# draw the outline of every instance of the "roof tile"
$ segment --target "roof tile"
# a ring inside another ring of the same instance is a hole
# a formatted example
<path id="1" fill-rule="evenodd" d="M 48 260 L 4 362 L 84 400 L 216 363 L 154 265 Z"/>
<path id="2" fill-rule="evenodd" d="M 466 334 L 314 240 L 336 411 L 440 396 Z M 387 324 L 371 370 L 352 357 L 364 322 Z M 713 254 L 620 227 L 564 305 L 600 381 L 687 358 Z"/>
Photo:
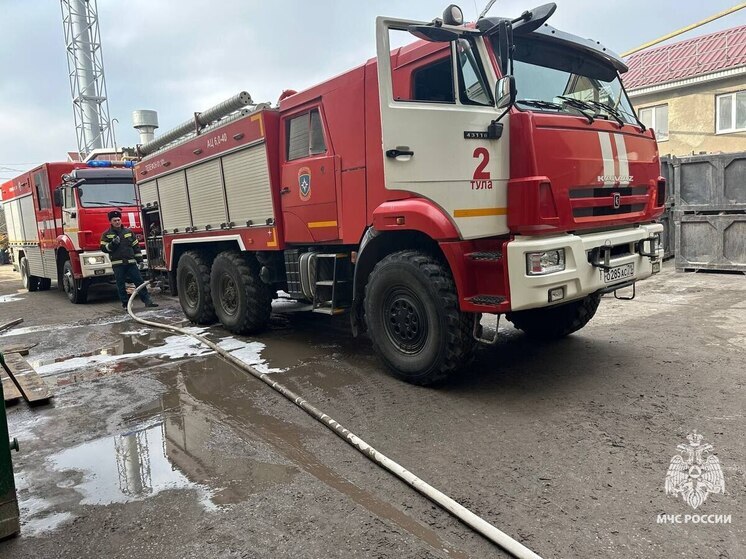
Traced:
<path id="1" fill-rule="evenodd" d="M 625 87 L 630 90 L 671 82 L 746 65 L 746 25 L 736 27 L 659 47 L 649 49 L 633 55 L 627 60 L 629 70 L 623 77 Z"/>

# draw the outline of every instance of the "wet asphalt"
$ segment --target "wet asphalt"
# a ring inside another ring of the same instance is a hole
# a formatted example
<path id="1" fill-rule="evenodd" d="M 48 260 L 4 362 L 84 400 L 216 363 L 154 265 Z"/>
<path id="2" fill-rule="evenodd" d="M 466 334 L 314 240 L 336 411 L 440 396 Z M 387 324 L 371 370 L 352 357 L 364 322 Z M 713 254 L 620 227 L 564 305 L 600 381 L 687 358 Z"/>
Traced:
<path id="1" fill-rule="evenodd" d="M 473 366 L 437 390 L 406 385 L 386 375 L 367 340 L 351 337 L 346 318 L 291 312 L 287 304 L 277 304 L 269 332 L 255 338 L 234 337 L 219 327 L 194 328 L 250 364 L 274 376 L 363 439 L 544 557 L 746 557 L 744 370 L 746 346 L 746 278 L 742 275 L 675 273 L 668 262 L 659 278 L 640 283 L 635 301 L 623 302 L 606 296 L 594 320 L 584 329 L 563 341 L 537 344 L 501 321 L 497 345 L 481 348 Z M 13 455 L 23 527 L 20 537 L 0 543 L 0 557 L 249 557 L 254 558 L 399 557 L 504 557 L 500 550 L 345 444 L 287 400 L 188 337 L 142 326 L 122 313 L 113 286 L 101 286 L 85 306 L 71 305 L 60 292 L 26 293 L 10 266 L 0 266 L 0 323 L 22 316 L 25 323 L 0 335 L 0 346 L 33 345 L 27 359 L 56 393 L 50 404 L 33 408 L 22 402 L 7 409 L 11 435 L 19 439 L 22 451 Z M 671 459 L 693 429 L 701 433 L 721 461 L 726 494 L 713 494 L 695 511 L 679 497 L 664 494 L 664 481 Z M 161 307 L 153 311 L 135 307 L 146 318 L 186 326 L 176 299 L 155 293 Z M 660 515 L 731 515 L 728 524 L 660 524 Z"/>

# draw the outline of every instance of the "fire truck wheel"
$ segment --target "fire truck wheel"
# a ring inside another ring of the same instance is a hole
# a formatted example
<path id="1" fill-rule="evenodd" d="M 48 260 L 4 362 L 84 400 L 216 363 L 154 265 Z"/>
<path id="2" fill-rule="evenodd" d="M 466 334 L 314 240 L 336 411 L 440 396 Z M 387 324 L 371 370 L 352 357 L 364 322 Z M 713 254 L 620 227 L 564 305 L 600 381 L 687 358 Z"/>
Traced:
<path id="1" fill-rule="evenodd" d="M 22 257 L 20 260 L 20 270 L 22 278 L 23 286 L 30 292 L 34 292 L 38 290 L 39 286 L 39 277 L 30 274 L 28 261 L 26 257 Z"/>
<path id="2" fill-rule="evenodd" d="M 272 290 L 260 279 L 258 263 L 252 258 L 235 251 L 227 251 L 221 253 L 216 257 L 212 267 L 210 282 L 211 290 L 213 294 L 216 314 L 222 325 L 231 332 L 238 334 L 256 334 L 266 329 L 271 313 Z"/>
<path id="3" fill-rule="evenodd" d="M 365 313 L 368 330 L 377 353 L 394 376 L 409 383 L 420 385 L 430 385 L 441 381 L 469 362 L 473 355 L 475 343 L 471 334 L 472 316 L 460 311 L 454 282 L 448 268 L 437 259 L 419 251 L 408 250 L 391 254 L 379 262 L 370 275 L 365 292 Z"/>
<path id="4" fill-rule="evenodd" d="M 86 279 L 79 279 L 77 280 L 74 278 L 72 265 L 69 259 L 63 263 L 62 278 L 63 288 L 70 302 L 74 304 L 84 304 L 87 302 L 88 288 L 89 285 Z"/>
<path id="5" fill-rule="evenodd" d="M 537 339 L 548 340 L 561 338 L 581 329 L 593 318 L 600 303 L 601 296 L 596 294 L 588 296 L 580 300 L 554 307 L 526 310 L 506 314 L 506 318 L 517 328 L 523 331 L 529 336 Z"/>
<path id="6" fill-rule="evenodd" d="M 216 317 L 210 287 L 210 269 L 213 261 L 206 255 L 198 251 L 187 251 L 179 259 L 177 269 L 177 289 L 180 303 L 184 313 L 189 320 L 198 324 L 209 324 L 214 322 Z"/>

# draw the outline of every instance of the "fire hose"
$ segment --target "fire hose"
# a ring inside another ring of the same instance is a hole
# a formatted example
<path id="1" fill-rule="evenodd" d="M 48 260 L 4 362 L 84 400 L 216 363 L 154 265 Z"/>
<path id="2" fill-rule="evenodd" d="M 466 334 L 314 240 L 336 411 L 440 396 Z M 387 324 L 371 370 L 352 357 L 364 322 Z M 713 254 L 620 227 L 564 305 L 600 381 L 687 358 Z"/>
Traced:
<path id="1" fill-rule="evenodd" d="M 151 282 L 145 282 L 132 293 L 128 302 L 127 310 L 134 320 L 142 324 L 190 336 L 213 350 L 227 361 L 256 378 L 295 404 L 373 462 L 393 474 L 468 526 L 518 559 L 541 559 L 541 557 L 453 499 L 427 483 L 396 462 L 375 449 L 335 420 L 319 410 L 306 400 L 283 385 L 273 380 L 269 374 L 263 373 L 234 356 L 228 351 L 202 336 L 182 328 L 141 318 L 133 313 L 132 306 L 135 296 Z"/>

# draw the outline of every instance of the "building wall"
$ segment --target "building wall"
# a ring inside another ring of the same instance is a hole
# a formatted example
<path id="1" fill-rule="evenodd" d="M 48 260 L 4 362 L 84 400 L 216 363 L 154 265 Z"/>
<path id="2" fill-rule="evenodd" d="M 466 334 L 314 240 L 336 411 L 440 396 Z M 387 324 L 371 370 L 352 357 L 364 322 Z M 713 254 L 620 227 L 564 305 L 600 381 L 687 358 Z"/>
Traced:
<path id="1" fill-rule="evenodd" d="M 716 95 L 742 90 L 746 90 L 746 77 L 740 75 L 732 78 L 692 85 L 664 91 L 639 95 L 629 92 L 631 101 L 636 110 L 657 105 L 668 104 L 669 132 L 669 140 L 659 142 L 659 153 L 681 156 L 695 154 L 702 152 L 733 152 L 746 151 L 746 132 L 716 134 Z"/>

